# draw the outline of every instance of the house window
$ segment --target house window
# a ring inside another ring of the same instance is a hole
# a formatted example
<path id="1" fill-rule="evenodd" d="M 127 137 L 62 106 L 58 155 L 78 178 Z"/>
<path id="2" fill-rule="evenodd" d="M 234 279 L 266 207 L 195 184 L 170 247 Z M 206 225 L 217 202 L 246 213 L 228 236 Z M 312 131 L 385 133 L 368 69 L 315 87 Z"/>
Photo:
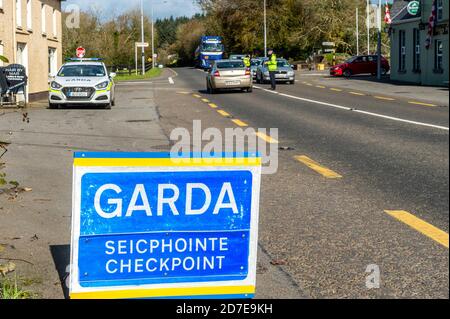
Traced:
<path id="1" fill-rule="evenodd" d="M 421 69 L 420 58 L 421 51 L 420 42 L 420 30 L 418 29 L 414 29 L 414 37 L 413 42 L 414 40 L 413 51 L 413 70 L 417 72 L 419 72 Z"/>
<path id="2" fill-rule="evenodd" d="M 0 55 L 2 55 L 3 57 L 4 53 L 4 46 L 2 40 L 0 40 Z M 0 66 L 3 66 L 3 63 L 0 59 Z M 1 0 L 0 0 L 0 4 L 1 2 Z"/>
<path id="3" fill-rule="evenodd" d="M 27 45 L 24 43 L 17 43 L 17 48 L 16 63 L 22 65 L 28 70 L 28 58 Z"/>
<path id="4" fill-rule="evenodd" d="M 3 9 L 3 0 L 0 0 L 0 9 Z"/>
<path id="5" fill-rule="evenodd" d="M 41 4 L 41 17 L 42 33 L 45 34 L 46 34 L 46 19 L 45 4 Z"/>
<path id="6" fill-rule="evenodd" d="M 406 67 L 406 34 L 405 30 L 400 30 L 399 33 L 399 71 L 405 71 Z"/>
<path id="7" fill-rule="evenodd" d="M 443 19 L 443 0 L 437 0 L 437 21 L 442 21 Z"/>
<path id="8" fill-rule="evenodd" d="M 16 0 L 16 26 L 18 27 L 22 27 L 22 9 L 21 0 Z"/>
<path id="9" fill-rule="evenodd" d="M 56 49 L 54 48 L 49 48 L 48 51 L 48 70 L 49 76 L 56 76 L 57 72 L 57 58 Z"/>
<path id="10" fill-rule="evenodd" d="M 27 29 L 30 30 L 32 29 L 32 0 L 27 0 Z"/>
<path id="11" fill-rule="evenodd" d="M 435 71 L 442 72 L 443 70 L 443 44 L 442 40 L 435 40 L 435 60 L 434 67 Z"/>
<path id="12" fill-rule="evenodd" d="M 54 8 L 52 15 L 52 20 L 53 36 L 56 37 L 57 37 L 57 13 L 55 9 Z"/>

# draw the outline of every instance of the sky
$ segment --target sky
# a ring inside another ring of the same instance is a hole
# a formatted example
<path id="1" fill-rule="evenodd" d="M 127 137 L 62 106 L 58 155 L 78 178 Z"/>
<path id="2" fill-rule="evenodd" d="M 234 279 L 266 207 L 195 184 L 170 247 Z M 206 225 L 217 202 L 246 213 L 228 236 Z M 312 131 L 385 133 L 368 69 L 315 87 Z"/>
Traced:
<path id="1" fill-rule="evenodd" d="M 188 16 L 188 17 L 201 12 L 198 6 L 194 2 L 194 0 L 143 0 L 145 13 L 150 17 L 152 3 L 154 3 L 154 11 L 155 19 L 173 16 L 175 17 L 182 16 Z M 103 14 L 105 18 L 118 15 L 130 9 L 140 8 L 140 0 L 68 0 L 63 3 L 63 10 L 67 5 L 74 4 L 79 5 L 82 11 L 89 11 L 90 9 L 99 10 Z"/>

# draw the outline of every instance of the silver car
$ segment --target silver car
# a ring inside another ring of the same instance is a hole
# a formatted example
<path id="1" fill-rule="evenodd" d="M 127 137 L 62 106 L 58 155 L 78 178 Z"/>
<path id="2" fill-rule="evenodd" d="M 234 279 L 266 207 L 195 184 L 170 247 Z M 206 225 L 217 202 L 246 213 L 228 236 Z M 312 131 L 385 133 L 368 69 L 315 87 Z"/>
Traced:
<path id="1" fill-rule="evenodd" d="M 287 60 L 283 59 L 277 59 L 278 69 L 275 77 L 277 82 L 286 82 L 290 84 L 295 84 L 295 74 L 294 70 Z M 256 83 L 266 83 L 270 82 L 270 77 L 267 63 L 269 59 L 264 57 L 261 64 L 257 67 L 256 76 Z"/>
<path id="2" fill-rule="evenodd" d="M 251 65 L 250 70 L 252 75 L 252 79 L 255 80 L 256 80 L 256 75 L 258 67 L 260 66 L 263 60 L 263 58 L 252 58 L 251 61 Z"/>
<path id="3" fill-rule="evenodd" d="M 206 79 L 206 84 L 208 93 L 213 94 L 222 89 L 240 89 L 247 92 L 252 92 L 253 84 L 250 71 L 241 60 L 217 60 L 209 70 Z"/>

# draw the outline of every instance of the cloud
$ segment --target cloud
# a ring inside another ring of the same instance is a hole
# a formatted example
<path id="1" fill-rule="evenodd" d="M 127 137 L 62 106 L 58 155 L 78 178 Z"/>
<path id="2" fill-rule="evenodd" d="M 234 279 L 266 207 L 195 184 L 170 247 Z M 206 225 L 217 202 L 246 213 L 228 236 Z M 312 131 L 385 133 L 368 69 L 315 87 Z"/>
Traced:
<path id="1" fill-rule="evenodd" d="M 197 13 L 201 12 L 198 6 L 196 5 L 194 0 L 144 0 L 144 10 L 146 15 L 151 16 L 151 6 L 154 2 L 154 11 L 155 19 L 173 16 L 175 17 L 182 16 L 192 16 Z M 69 0 L 63 3 L 63 9 L 72 3 L 80 6 L 81 10 L 86 11 L 94 10 L 100 12 L 106 18 L 118 15 L 131 9 L 140 8 L 140 0 Z"/>

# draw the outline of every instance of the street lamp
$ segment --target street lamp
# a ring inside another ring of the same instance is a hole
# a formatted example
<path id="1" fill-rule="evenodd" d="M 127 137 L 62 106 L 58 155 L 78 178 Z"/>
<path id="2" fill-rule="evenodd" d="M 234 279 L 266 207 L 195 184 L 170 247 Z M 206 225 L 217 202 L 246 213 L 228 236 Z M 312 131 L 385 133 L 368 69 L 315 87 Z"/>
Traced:
<path id="1" fill-rule="evenodd" d="M 141 0 L 141 43 L 143 44 L 145 40 L 144 37 L 144 11 L 143 0 Z M 143 45 L 142 48 L 142 75 L 145 75 L 145 49 Z"/>
<path id="2" fill-rule="evenodd" d="M 151 17 L 152 27 L 151 31 L 152 35 L 152 66 L 154 69 L 155 65 L 155 45 L 154 36 L 154 1 L 152 1 L 151 12 Z M 160 4 L 166 4 L 167 2 L 168 1 L 164 1 Z"/>
<path id="3" fill-rule="evenodd" d="M 267 56 L 267 18 L 266 5 L 266 1 L 268 0 L 264 0 L 264 54 L 266 58 Z"/>

